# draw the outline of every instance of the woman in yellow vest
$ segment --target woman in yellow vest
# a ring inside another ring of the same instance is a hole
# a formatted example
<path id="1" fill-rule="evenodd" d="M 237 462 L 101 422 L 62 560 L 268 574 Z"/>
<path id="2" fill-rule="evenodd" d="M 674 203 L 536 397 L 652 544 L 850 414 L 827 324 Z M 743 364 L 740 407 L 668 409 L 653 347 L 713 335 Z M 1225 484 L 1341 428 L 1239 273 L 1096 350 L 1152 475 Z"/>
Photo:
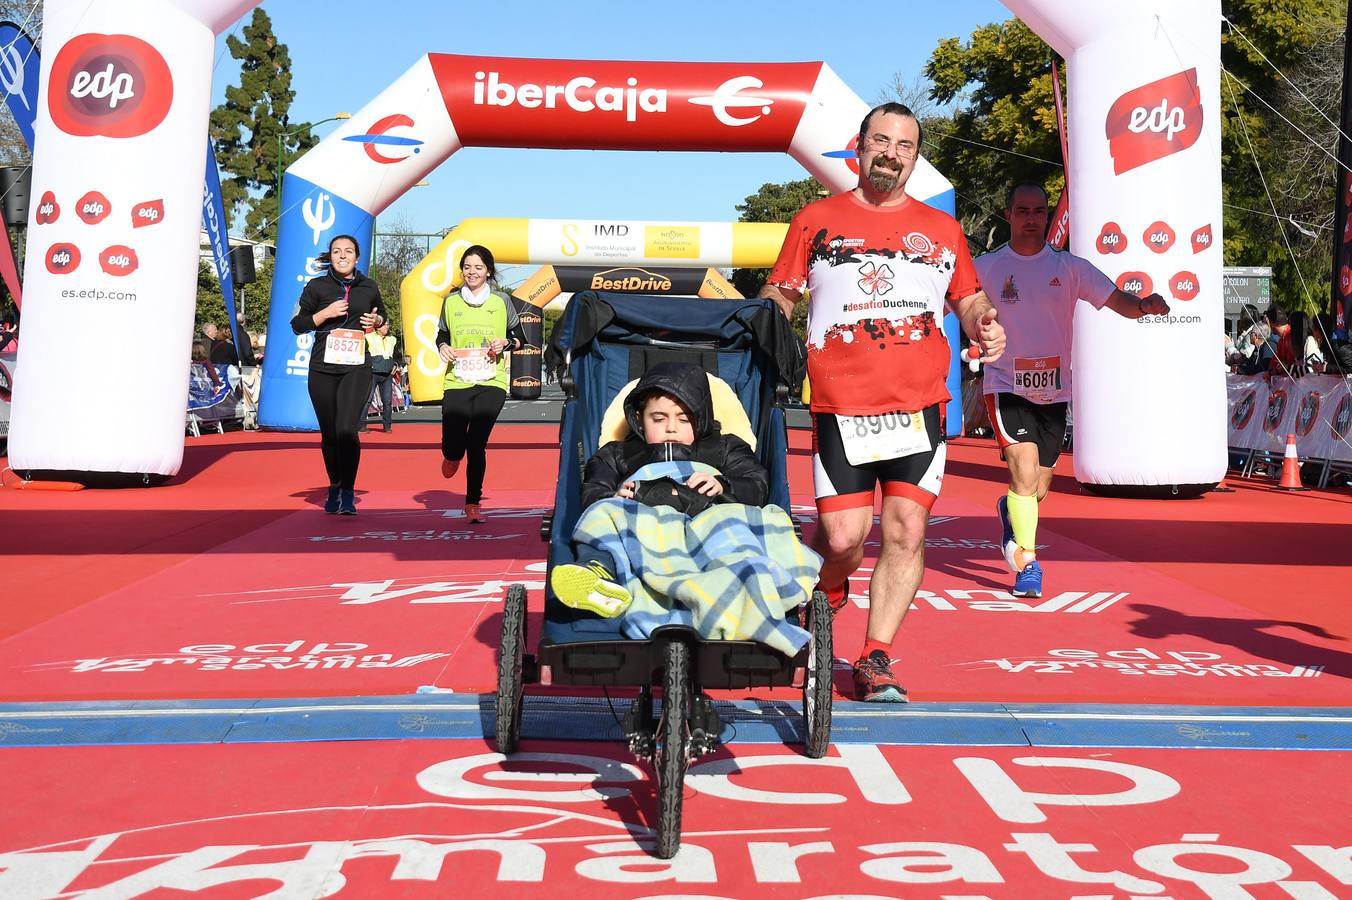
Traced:
<path id="1" fill-rule="evenodd" d="M 494 425 L 507 397 L 508 376 L 504 351 L 518 349 L 526 344 L 514 304 L 506 293 L 494 289 L 496 273 L 492 252 L 479 244 L 465 249 L 461 264 L 464 286 L 446 297 L 438 327 L 436 342 L 441 359 L 447 363 L 443 394 L 442 476 L 452 478 L 467 459 L 464 515 L 470 523 L 482 523 L 482 490 L 486 466 L 486 447 Z"/>

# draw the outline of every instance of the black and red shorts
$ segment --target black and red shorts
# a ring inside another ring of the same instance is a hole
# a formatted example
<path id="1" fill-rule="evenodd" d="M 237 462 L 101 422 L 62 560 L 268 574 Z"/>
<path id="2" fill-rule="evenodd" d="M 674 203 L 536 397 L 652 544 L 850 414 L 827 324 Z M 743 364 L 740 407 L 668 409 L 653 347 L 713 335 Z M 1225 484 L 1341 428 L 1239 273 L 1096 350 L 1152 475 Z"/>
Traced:
<path id="1" fill-rule="evenodd" d="M 1012 444 L 1028 442 L 1035 443 L 1038 448 L 1040 466 L 1050 468 L 1056 464 L 1064 441 L 1067 423 L 1067 403 L 1037 404 L 1017 394 L 1006 392 L 986 394 L 984 398 L 998 443 L 1002 451 Z"/>
<path id="2" fill-rule="evenodd" d="M 814 413 L 813 446 L 814 490 L 819 511 L 826 512 L 873 506 L 875 489 L 880 483 L 883 496 L 903 496 L 930 510 L 938 496 L 945 468 L 946 450 L 940 404 L 936 404 L 921 411 L 931 446 L 927 452 L 855 466 L 847 459 L 835 414 Z"/>

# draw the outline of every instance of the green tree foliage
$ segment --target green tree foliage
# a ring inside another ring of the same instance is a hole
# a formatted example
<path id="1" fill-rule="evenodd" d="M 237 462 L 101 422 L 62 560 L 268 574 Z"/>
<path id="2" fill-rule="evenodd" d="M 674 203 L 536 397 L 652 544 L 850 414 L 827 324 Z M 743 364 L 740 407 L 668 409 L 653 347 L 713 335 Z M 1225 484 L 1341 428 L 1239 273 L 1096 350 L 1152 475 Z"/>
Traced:
<path id="1" fill-rule="evenodd" d="M 1346 5 L 1335 0 L 1226 0 L 1223 11 L 1231 23 L 1222 34 L 1222 80 L 1225 264 L 1273 267 L 1273 299 L 1288 309 L 1314 313 L 1327 308 L 1331 295 L 1333 226 L 1337 177 L 1337 125 L 1341 98 Z"/>
<path id="2" fill-rule="evenodd" d="M 1223 12 L 1237 30 L 1226 25 L 1222 39 L 1222 168 L 1226 265 L 1272 266 L 1275 299 L 1287 308 L 1312 311 L 1328 304 L 1335 188 L 1336 125 L 1340 98 L 1345 7 L 1336 0 L 1225 0 Z M 956 105 L 951 115 L 926 117 L 926 156 L 955 184 L 960 219 L 978 252 L 1008 240 L 1000 210 L 1007 187 L 1021 180 L 1043 181 L 1055 201 L 1064 185 L 1050 74 L 1051 50 L 1022 22 L 1013 20 L 979 27 L 966 42 L 950 38 L 939 43 L 925 68 L 935 101 Z"/>
<path id="3" fill-rule="evenodd" d="M 269 260 L 256 267 L 256 281 L 243 288 L 243 306 L 246 330 L 257 333 L 266 332 L 273 272 L 273 261 Z M 227 324 L 225 301 L 213 264 L 208 259 L 202 259 L 199 264 L 197 287 L 196 320 L 198 327 L 205 322 L 213 322 L 223 327 Z"/>
<path id="4" fill-rule="evenodd" d="M 959 219 L 978 253 L 1008 240 L 1008 229 L 1001 212 L 1008 185 L 1027 180 L 1045 183 L 1054 199 L 1064 187 L 1050 67 L 1053 51 L 1021 21 L 1015 19 L 979 27 L 965 45 L 954 37 L 941 41 L 923 71 L 933 84 L 931 96 L 942 104 L 958 104 L 952 115 L 926 117 L 924 155 L 955 184 Z"/>
<path id="5" fill-rule="evenodd" d="M 829 194 L 817 179 L 810 178 L 779 184 L 767 183 L 735 207 L 739 214 L 739 222 L 788 223 L 797 212 L 809 203 Z M 730 282 L 745 297 L 756 297 L 769 274 L 769 269 L 736 268 L 732 271 Z M 806 304 L 801 304 L 792 319 L 800 334 L 805 331 Z"/>
<path id="6" fill-rule="evenodd" d="M 253 239 L 275 241 L 279 199 L 277 182 L 279 137 L 282 141 L 281 168 L 317 143 L 307 124 L 293 125 L 288 116 L 295 93 L 291 88 L 291 63 L 287 47 L 273 34 L 271 18 L 260 8 L 256 8 L 249 24 L 242 29 L 243 39 L 231 34 L 226 39 L 232 57 L 241 62 L 239 84 L 226 87 L 226 101 L 211 112 L 210 133 L 216 147 L 218 163 L 223 170 L 222 191 L 228 217 L 244 214 L 247 233 Z"/>
<path id="7" fill-rule="evenodd" d="M 378 284 L 391 321 L 391 333 L 397 335 L 402 342 L 401 285 L 404 278 L 428 253 L 427 237 L 416 232 L 408 219 L 396 218 L 393 222 L 383 223 L 382 229 L 376 237 L 374 262 L 370 265 L 368 275 Z"/>

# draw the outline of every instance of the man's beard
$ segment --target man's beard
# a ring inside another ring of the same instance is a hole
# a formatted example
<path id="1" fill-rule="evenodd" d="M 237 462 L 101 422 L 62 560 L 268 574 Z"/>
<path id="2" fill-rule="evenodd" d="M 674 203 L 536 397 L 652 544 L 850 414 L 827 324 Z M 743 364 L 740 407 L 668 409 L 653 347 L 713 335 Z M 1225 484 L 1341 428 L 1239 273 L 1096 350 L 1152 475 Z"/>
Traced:
<path id="1" fill-rule="evenodd" d="M 884 168 L 876 159 L 870 167 L 867 178 L 872 188 L 879 193 L 885 194 L 890 193 L 897 187 L 902 174 L 900 167 L 893 169 Z"/>

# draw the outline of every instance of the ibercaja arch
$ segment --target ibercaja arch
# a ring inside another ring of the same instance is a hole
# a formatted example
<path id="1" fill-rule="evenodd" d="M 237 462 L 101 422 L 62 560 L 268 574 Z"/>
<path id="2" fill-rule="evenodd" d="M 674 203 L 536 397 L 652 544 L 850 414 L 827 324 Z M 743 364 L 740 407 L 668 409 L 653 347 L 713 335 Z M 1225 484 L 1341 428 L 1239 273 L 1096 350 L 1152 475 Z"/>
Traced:
<path id="1" fill-rule="evenodd" d="M 189 339 L 192 332 L 204 153 L 215 36 L 257 4 L 257 0 L 48 0 L 33 179 L 34 197 L 50 192 L 66 214 L 39 222 L 30 211 L 21 374 L 15 386 L 9 446 L 14 469 L 95 479 L 99 472 L 165 478 L 181 466 Z M 1121 283 L 1151 284 L 1175 307 L 1167 321 L 1132 322 L 1081 307 L 1076 314 L 1075 475 L 1087 485 L 1145 491 L 1212 486 L 1225 474 L 1225 390 L 1214 347 L 1222 323 L 1219 66 L 1220 0 L 1151 0 L 1106 6 L 1071 0 L 1005 0 L 1007 6 L 1067 59 L 1069 94 L 1069 173 L 1072 247 Z M 429 54 L 287 171 L 262 398 L 264 422 L 279 429 L 310 426 L 303 376 L 309 347 L 287 339 L 296 296 L 329 236 L 347 232 L 369 241 L 374 215 L 463 146 L 787 152 L 833 191 L 854 186 L 852 140 L 867 105 L 823 63 L 677 63 L 495 59 Z M 109 334 L 126 335 L 148 350 L 120 362 L 121 377 L 90 376 L 93 361 L 107 359 Z M 910 185 L 914 196 L 951 211 L 952 189 L 923 159 Z M 92 189 L 106 196 L 112 213 L 94 226 L 71 213 L 73 202 Z M 129 211 L 147 201 L 161 201 L 165 214 L 151 226 L 134 221 Z M 1210 234 L 1211 241 L 1149 242 L 1161 222 L 1177 235 Z M 128 91 L 91 92 L 95 67 Z M 127 249 L 116 266 L 101 265 L 112 249 Z"/>

